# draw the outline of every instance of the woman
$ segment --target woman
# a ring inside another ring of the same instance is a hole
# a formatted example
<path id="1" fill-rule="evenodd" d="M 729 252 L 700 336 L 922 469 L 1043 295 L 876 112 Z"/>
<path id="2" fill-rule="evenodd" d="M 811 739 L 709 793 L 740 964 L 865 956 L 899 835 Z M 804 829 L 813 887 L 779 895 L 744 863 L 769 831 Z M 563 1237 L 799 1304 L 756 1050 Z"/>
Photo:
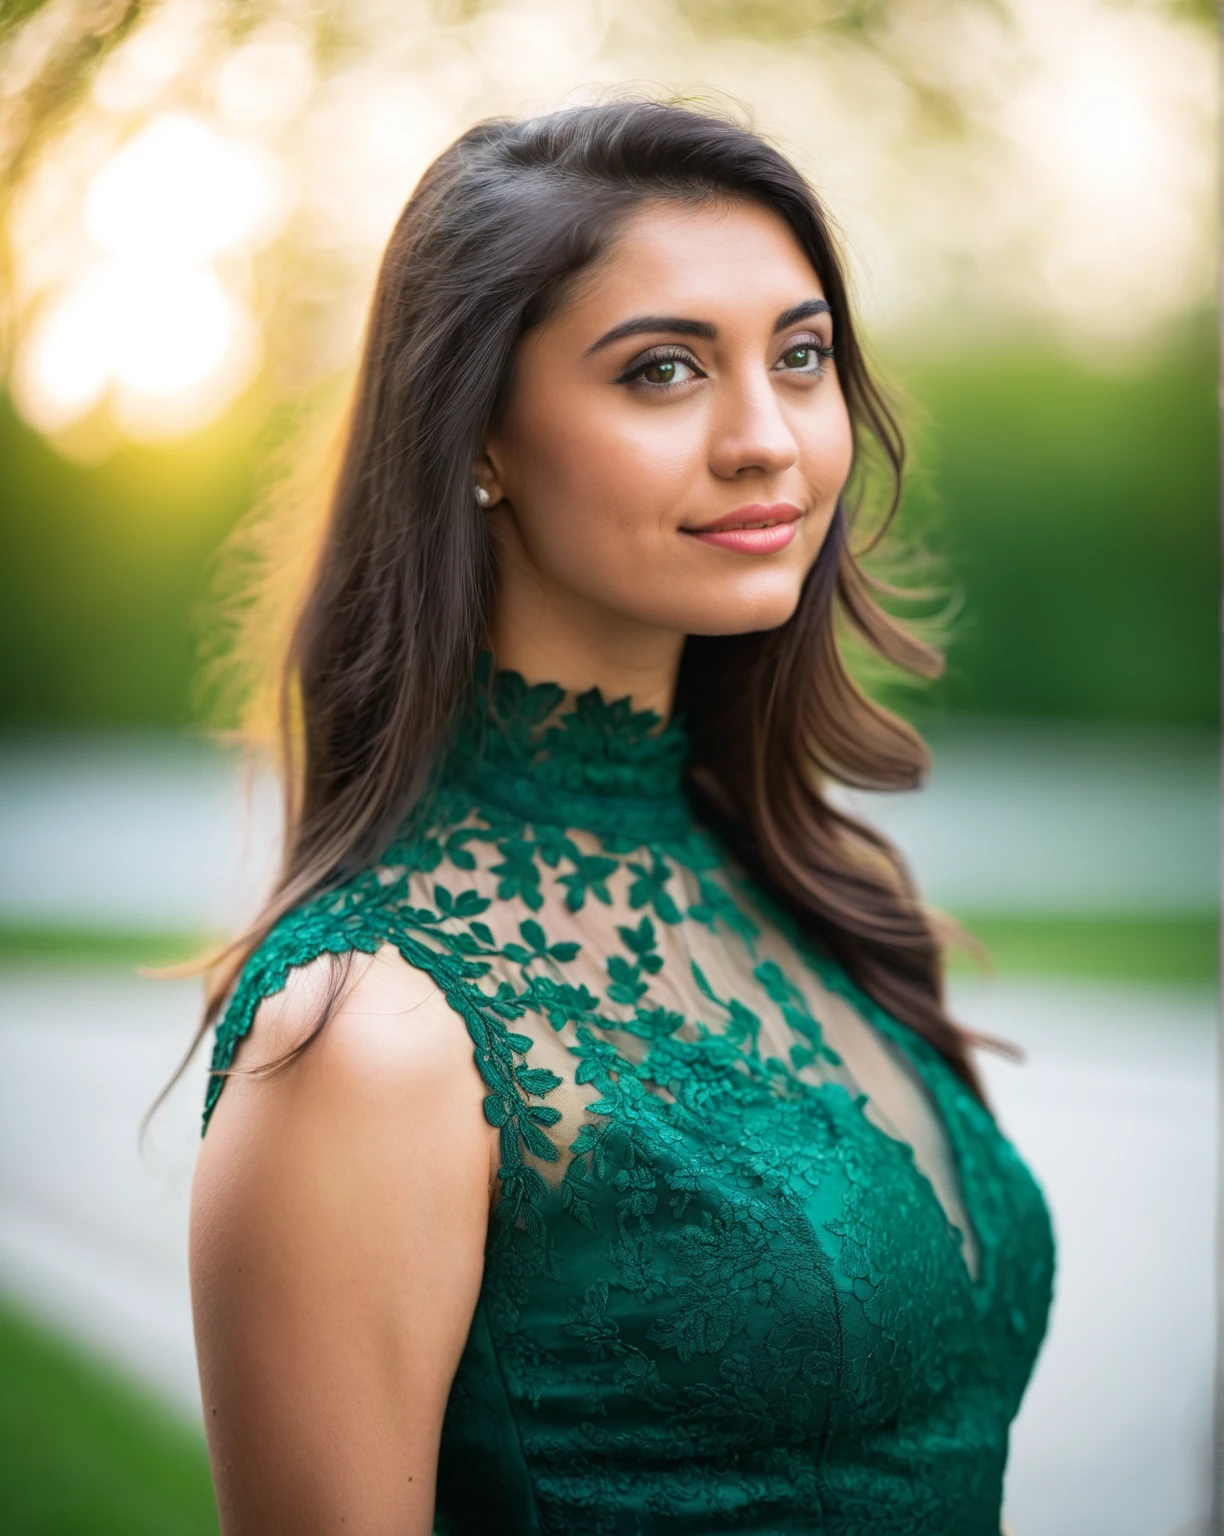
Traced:
<path id="1" fill-rule="evenodd" d="M 1053 1255 L 1042 1196 L 984 1107 L 967 1039 L 943 1011 L 940 949 L 895 852 L 826 799 L 827 783 L 906 788 L 925 767 L 920 742 L 851 684 L 834 636 L 841 622 L 889 660 L 929 673 L 936 660 L 877 607 L 849 549 L 847 490 L 874 445 L 899 480 L 901 442 L 861 355 L 827 218 L 794 167 L 741 126 L 676 107 L 638 101 L 476 126 L 434 162 L 404 211 L 386 252 L 326 535 L 283 667 L 285 748 L 299 754 L 278 892 L 217 987 L 218 1032 L 193 1212 L 192 1267 L 202 1385 L 224 1532 L 244 1533 L 609 1533 L 800 1532 L 996 1536 L 1008 1433 L 1045 1327 Z"/>

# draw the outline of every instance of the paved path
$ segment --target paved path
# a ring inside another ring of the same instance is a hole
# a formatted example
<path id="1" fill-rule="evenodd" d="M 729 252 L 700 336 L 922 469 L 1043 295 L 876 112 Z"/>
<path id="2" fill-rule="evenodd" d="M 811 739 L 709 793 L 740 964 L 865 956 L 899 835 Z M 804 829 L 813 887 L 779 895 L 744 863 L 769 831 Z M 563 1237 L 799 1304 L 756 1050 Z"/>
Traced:
<path id="1" fill-rule="evenodd" d="M 1018 1536 L 1185 1536 L 1205 1529 L 1212 1309 L 1214 1002 L 1203 992 L 991 983 L 959 988 L 960 1016 L 1026 1046 L 1031 1059 L 1024 1069 L 991 1061 L 987 1075 L 1000 1112 L 1048 1191 L 1062 1242 L 1058 1297 L 1050 1337 L 1015 1432 L 1007 1503 Z M 189 1414 L 198 1414 L 184 1254 L 187 1199 L 204 1071 L 198 1062 L 155 1122 L 142 1160 L 136 1149 L 136 1122 L 188 1039 L 195 1006 L 194 984 L 146 982 L 105 971 L 0 970 L 0 1284 L 58 1325 L 122 1364 Z"/>
<path id="2" fill-rule="evenodd" d="M 952 910 L 992 912 L 1211 910 L 1217 898 L 1218 756 L 1215 740 L 1194 735 L 1144 735 L 1002 724 L 949 733 L 938 743 L 931 786 L 917 795 L 845 797 L 898 841 L 911 860 L 929 900 Z M 165 739 L 0 742 L 0 922 L 102 924 L 108 928 L 231 928 L 251 906 L 269 868 L 278 825 L 275 794 L 268 779 L 256 779 L 248 819 L 234 757 L 198 742 Z"/>

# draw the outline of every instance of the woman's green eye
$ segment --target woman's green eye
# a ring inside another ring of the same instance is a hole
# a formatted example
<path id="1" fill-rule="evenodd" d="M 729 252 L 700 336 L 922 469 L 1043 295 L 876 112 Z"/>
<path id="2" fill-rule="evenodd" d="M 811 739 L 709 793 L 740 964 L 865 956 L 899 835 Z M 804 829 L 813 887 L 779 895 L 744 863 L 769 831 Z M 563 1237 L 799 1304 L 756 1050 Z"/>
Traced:
<path id="1" fill-rule="evenodd" d="M 695 364 L 681 357 L 663 355 L 648 359 L 634 366 L 616 382 L 662 391 L 674 385 L 687 383 L 694 378 L 703 376 Z"/>
<path id="2" fill-rule="evenodd" d="M 823 360 L 833 356 L 833 347 L 823 345 L 818 341 L 808 341 L 793 344 L 784 351 L 775 367 L 783 371 L 800 372 L 812 377 L 819 377 L 824 373 Z"/>
<path id="3" fill-rule="evenodd" d="M 697 378 L 706 377 L 701 369 L 689 358 L 665 353 L 635 363 L 614 382 L 662 394 L 672 386 L 685 384 Z"/>

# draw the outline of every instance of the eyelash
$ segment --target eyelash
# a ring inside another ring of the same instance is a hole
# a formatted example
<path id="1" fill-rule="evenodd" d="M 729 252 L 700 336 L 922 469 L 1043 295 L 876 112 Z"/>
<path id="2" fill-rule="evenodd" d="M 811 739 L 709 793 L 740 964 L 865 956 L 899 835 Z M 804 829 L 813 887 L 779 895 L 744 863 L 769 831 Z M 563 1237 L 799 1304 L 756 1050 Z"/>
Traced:
<path id="1" fill-rule="evenodd" d="M 700 377 L 707 377 L 688 350 L 675 346 L 664 346 L 654 350 L 630 366 L 628 370 L 614 381 L 650 392 L 669 392 L 684 385 L 688 380 L 663 384 L 646 382 L 641 376 L 647 369 L 661 362 L 677 361 L 692 369 Z M 795 337 L 780 355 L 803 348 L 813 351 L 820 360 L 832 360 L 835 355 L 834 346 L 824 345 L 813 335 Z M 818 364 L 815 368 L 781 370 L 809 377 L 822 377 L 826 370 Z"/>
<path id="2" fill-rule="evenodd" d="M 662 384 L 646 382 L 641 376 L 647 369 L 659 363 L 674 361 L 684 363 L 702 377 L 706 376 L 690 353 L 684 348 L 663 346 L 655 349 L 630 366 L 615 382 L 634 386 L 652 392 L 670 391 L 678 386 L 674 383 Z"/>

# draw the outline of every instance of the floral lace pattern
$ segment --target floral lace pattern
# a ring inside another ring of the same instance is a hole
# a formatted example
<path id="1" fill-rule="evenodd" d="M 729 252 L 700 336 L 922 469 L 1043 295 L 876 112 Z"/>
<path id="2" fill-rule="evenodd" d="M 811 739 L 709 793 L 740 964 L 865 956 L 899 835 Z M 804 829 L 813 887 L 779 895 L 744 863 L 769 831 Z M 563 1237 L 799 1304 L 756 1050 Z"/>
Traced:
<path id="1" fill-rule="evenodd" d="M 885 1014 L 757 891 L 694 817 L 683 790 L 684 729 L 591 692 L 577 698 L 484 665 L 429 803 L 372 867 L 288 914 L 247 964 L 217 1031 L 213 1072 L 229 1068 L 261 1002 L 318 955 L 392 946 L 435 981 L 468 1032 L 487 1092 L 483 1112 L 500 1139 L 499 1203 L 489 1236 L 481 1297 L 448 1403 L 439 1464 L 437 1529 L 442 1536 L 748 1532 L 891 1536 L 997 1536 L 1007 1436 L 1045 1329 L 1054 1266 L 1048 1215 L 1036 1184 L 991 1117 L 935 1050 Z M 211 1078 L 206 1121 L 225 1080 Z"/>

